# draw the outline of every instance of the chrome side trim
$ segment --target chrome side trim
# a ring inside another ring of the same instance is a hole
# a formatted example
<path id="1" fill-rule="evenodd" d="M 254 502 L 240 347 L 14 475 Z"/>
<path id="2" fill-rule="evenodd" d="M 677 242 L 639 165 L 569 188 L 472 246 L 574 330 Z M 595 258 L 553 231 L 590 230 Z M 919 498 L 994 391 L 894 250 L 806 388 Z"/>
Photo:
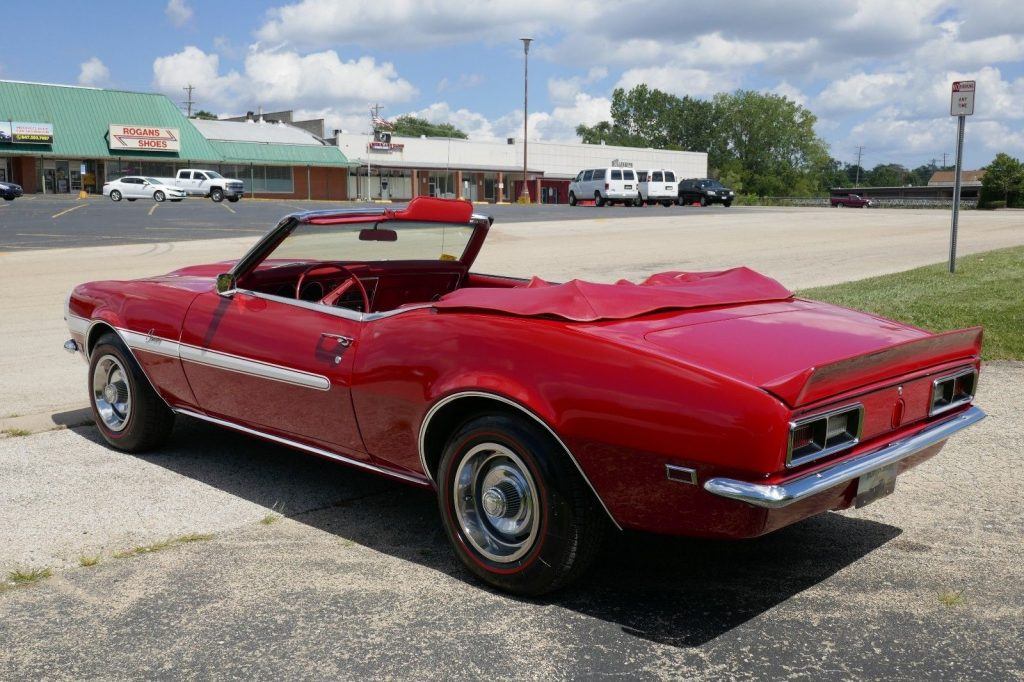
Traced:
<path id="1" fill-rule="evenodd" d="M 324 391 L 330 390 L 331 385 L 329 377 L 216 351 L 212 351 L 151 334 L 145 334 L 114 326 L 102 320 L 95 320 L 90 323 L 82 318 L 72 316 L 68 318 L 69 328 L 75 329 L 72 325 L 72 319 L 75 325 L 85 322 L 88 326 L 85 332 L 86 340 L 94 324 L 103 324 L 112 327 L 134 356 L 136 351 L 143 351 L 174 358 L 193 363 L 289 384 Z"/>
<path id="2" fill-rule="evenodd" d="M 328 377 L 237 356 L 217 351 L 213 351 L 186 344 L 176 344 L 178 357 L 184 361 L 233 372 L 323 391 L 330 391 L 331 384 Z M 158 338 L 157 343 L 167 341 Z M 142 347 L 143 350 L 150 350 L 150 347 Z"/>
<path id="3" fill-rule="evenodd" d="M 344 463 L 352 466 L 388 476 L 426 487 L 430 487 L 430 481 L 422 477 L 397 471 L 345 456 L 320 448 L 250 428 L 236 423 L 206 415 L 183 408 L 174 408 L 175 413 L 195 418 L 304 451 Z"/>
<path id="4" fill-rule="evenodd" d="M 161 393 L 146 371 L 136 354 L 134 350 L 126 341 L 122 330 L 103 320 L 91 320 L 85 333 L 85 342 L 82 348 L 82 354 L 86 362 L 90 362 L 88 346 L 88 340 L 91 335 L 93 327 L 99 323 L 112 329 L 125 345 L 125 346 L 153 391 L 165 404 L 168 408 L 173 409 Z"/>
<path id="5" fill-rule="evenodd" d="M 916 434 L 809 475 L 778 485 L 759 484 L 727 478 L 712 478 L 705 482 L 703 487 L 708 492 L 718 496 L 741 501 L 759 507 L 770 509 L 778 509 L 808 498 L 878 469 L 900 461 L 945 440 L 956 433 L 984 419 L 986 415 L 980 408 L 973 406 L 964 412 L 934 424 Z"/>
<path id="6" fill-rule="evenodd" d="M 570 449 L 552 428 L 542 419 L 530 410 L 518 403 L 501 395 L 482 391 L 464 391 L 449 395 L 435 403 L 427 412 L 421 424 L 418 439 L 419 457 L 424 474 L 431 483 L 436 484 L 431 475 L 426 462 L 425 451 L 425 439 L 430 421 L 440 409 L 449 403 L 462 398 L 473 397 L 485 398 L 498 401 L 520 410 L 546 429 L 569 457 L 584 480 L 613 524 L 620 531 L 622 528 L 603 501 Z"/>

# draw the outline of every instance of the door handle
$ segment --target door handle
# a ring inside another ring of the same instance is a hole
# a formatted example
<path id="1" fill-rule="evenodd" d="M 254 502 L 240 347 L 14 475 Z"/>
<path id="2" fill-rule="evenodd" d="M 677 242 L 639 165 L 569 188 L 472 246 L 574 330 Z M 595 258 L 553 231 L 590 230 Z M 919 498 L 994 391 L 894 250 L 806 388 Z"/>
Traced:
<path id="1" fill-rule="evenodd" d="M 333 339 L 337 341 L 340 346 L 346 348 L 352 345 L 355 340 L 351 337 L 337 334 L 323 332 L 320 337 Z"/>

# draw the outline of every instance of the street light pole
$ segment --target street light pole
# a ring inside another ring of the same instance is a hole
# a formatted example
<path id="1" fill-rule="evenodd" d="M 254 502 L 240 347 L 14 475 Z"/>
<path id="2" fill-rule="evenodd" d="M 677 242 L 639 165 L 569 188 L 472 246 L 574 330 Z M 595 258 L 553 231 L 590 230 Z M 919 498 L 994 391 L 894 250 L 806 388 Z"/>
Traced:
<path id="1" fill-rule="evenodd" d="M 528 55 L 530 44 L 533 38 L 521 38 L 524 49 L 524 125 L 523 154 L 523 185 L 522 190 L 518 199 L 518 203 L 530 203 L 530 196 L 528 187 L 527 166 L 528 106 Z"/>

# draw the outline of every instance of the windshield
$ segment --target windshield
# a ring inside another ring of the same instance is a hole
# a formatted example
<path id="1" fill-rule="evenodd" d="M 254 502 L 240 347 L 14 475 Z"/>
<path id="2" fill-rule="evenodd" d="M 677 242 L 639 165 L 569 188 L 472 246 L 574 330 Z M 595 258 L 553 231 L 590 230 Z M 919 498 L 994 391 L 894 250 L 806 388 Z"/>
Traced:
<path id="1" fill-rule="evenodd" d="M 460 260 L 474 231 L 473 225 L 407 221 L 385 221 L 377 223 L 368 222 L 328 225 L 300 224 L 267 256 L 267 260 L 333 261 L 356 262 L 419 260 L 450 261 Z M 376 227 L 383 231 L 394 231 L 398 239 L 391 241 L 360 239 L 360 231 Z"/>
<path id="2" fill-rule="evenodd" d="M 216 172 L 217 171 L 208 170 L 204 171 L 208 178 L 213 179 L 220 179 L 224 177 Z"/>
<path id="3" fill-rule="evenodd" d="M 144 179 L 151 184 L 156 184 L 158 185 L 163 184 L 157 179 L 152 177 L 148 177 Z"/>
<path id="4" fill-rule="evenodd" d="M 719 189 L 724 188 L 720 182 L 716 180 L 709 180 L 702 183 L 702 187 L 709 189 Z"/>

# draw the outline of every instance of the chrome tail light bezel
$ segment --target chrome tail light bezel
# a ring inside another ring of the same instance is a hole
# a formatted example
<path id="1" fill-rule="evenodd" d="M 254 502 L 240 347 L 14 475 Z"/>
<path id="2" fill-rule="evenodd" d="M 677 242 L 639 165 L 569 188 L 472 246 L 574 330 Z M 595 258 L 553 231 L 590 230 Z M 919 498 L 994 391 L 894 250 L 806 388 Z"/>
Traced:
<path id="1" fill-rule="evenodd" d="M 929 417 L 936 416 L 965 405 L 972 403 L 975 397 L 978 383 L 978 370 L 972 367 L 939 377 L 933 380 L 931 390 L 929 395 L 928 412 Z M 962 385 L 962 380 L 970 376 L 970 385 L 968 391 L 957 392 L 958 384 Z M 943 398 L 943 402 L 937 405 L 936 400 L 937 395 L 941 390 L 945 394 L 947 386 L 950 387 L 949 398 Z"/>
<path id="2" fill-rule="evenodd" d="M 790 422 L 786 456 L 786 468 L 792 468 L 828 457 L 856 446 L 860 442 L 864 421 L 864 406 L 860 403 L 854 403 L 820 413 L 812 414 Z M 799 452 L 807 447 L 794 448 L 794 436 L 800 429 L 818 422 L 823 422 L 822 429 L 824 436 L 819 443 L 812 440 L 811 444 L 815 447 L 804 452 Z M 844 431 L 845 439 L 830 444 L 827 435 L 829 431 L 829 420 L 838 418 L 847 415 L 847 425 L 852 417 L 855 421 L 852 429 L 848 426 Z"/>

